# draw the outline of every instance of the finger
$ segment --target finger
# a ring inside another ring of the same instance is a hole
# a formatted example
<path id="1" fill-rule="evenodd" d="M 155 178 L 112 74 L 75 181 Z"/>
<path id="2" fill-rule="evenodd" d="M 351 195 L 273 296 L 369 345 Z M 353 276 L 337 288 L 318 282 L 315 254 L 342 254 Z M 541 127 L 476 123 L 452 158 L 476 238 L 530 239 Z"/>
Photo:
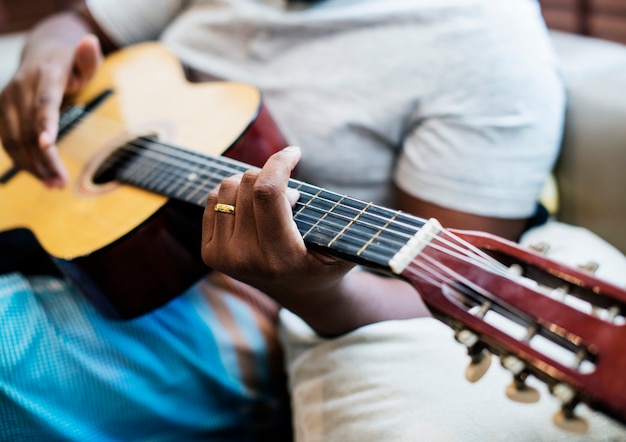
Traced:
<path id="1" fill-rule="evenodd" d="M 269 238 L 280 242 L 286 246 L 281 240 L 290 240 L 282 237 L 283 232 L 290 232 L 291 239 L 298 239 L 303 248 L 302 239 L 293 220 L 291 206 L 286 192 L 291 173 L 300 159 L 300 149 L 292 146 L 272 155 L 259 174 L 254 187 L 254 212 L 258 227 L 258 234 L 260 238 Z"/>
<path id="2" fill-rule="evenodd" d="M 43 150 L 39 150 L 38 164 L 42 167 L 44 176 L 43 180 L 46 185 L 50 187 L 62 188 L 66 185 L 69 179 L 69 175 L 61 159 L 56 145 L 53 145 Z"/>
<path id="3" fill-rule="evenodd" d="M 285 193 L 291 207 L 293 208 L 296 204 L 300 198 L 300 192 L 296 189 L 289 187 L 288 186 Z"/>
<path id="4" fill-rule="evenodd" d="M 18 161 L 16 157 L 19 144 L 19 120 L 17 111 L 13 105 L 13 101 L 8 97 L 8 93 L 5 89 L 0 98 L 0 105 L 4 111 L 0 115 L 0 135 L 4 149 L 17 165 Z"/>
<path id="5" fill-rule="evenodd" d="M 34 103 L 34 123 L 37 134 L 37 148 L 35 158 L 35 164 L 43 182 L 50 187 L 63 187 L 67 181 L 67 172 L 59 157 L 55 142 L 58 134 L 59 114 L 63 92 L 63 79 L 60 72 L 51 72 L 50 74 L 42 77 L 38 83 Z"/>
<path id="6" fill-rule="evenodd" d="M 237 194 L 242 175 L 235 175 L 222 181 L 218 190 L 216 203 L 212 208 L 214 215 L 214 232 L 213 240 L 217 240 L 218 243 L 224 243 L 231 239 L 234 229 L 236 214 L 226 213 L 215 211 L 216 204 L 232 205 L 231 206 L 236 207 L 237 201 Z"/>
<path id="7" fill-rule="evenodd" d="M 84 37 L 79 43 L 75 51 L 72 74 L 69 78 L 66 88 L 67 93 L 75 93 L 87 83 L 94 75 L 100 63 L 102 56 L 99 39 L 94 35 L 90 34 Z"/>
<path id="8" fill-rule="evenodd" d="M 30 161 L 27 150 L 22 143 L 21 133 L 19 111 L 17 107 L 11 104 L 16 101 L 10 98 L 8 100 L 10 104 L 5 109 L 2 120 L 2 133 L 3 146 L 7 153 L 11 158 L 16 168 L 25 170 L 35 175 L 37 175 Z"/>
<path id="9" fill-rule="evenodd" d="M 219 186 L 215 187 L 217 188 L 212 189 L 207 197 L 206 204 L 203 216 L 202 239 L 203 249 L 205 244 L 207 244 L 212 240 L 214 232 L 215 220 L 215 214 L 214 207 L 217 202 Z"/>
<path id="10" fill-rule="evenodd" d="M 63 96 L 63 75 L 59 72 L 52 72 L 40 78 L 35 92 L 33 113 L 34 115 L 34 124 L 37 135 L 37 143 L 39 147 L 44 149 L 53 145 L 57 137 L 59 120 L 59 114 Z"/>
<path id="11" fill-rule="evenodd" d="M 41 174 L 41 178 L 46 185 L 53 187 L 62 187 L 68 182 L 68 173 L 59 156 L 55 143 L 58 132 L 59 116 L 63 95 L 63 75 L 59 72 L 52 72 L 41 77 L 35 93 L 33 112 L 37 136 L 37 151 L 35 157 L 36 164 Z"/>
<path id="12" fill-rule="evenodd" d="M 237 206 L 239 210 L 234 234 L 239 237 L 245 234 L 249 236 L 253 235 L 257 236 L 257 229 L 254 211 L 254 186 L 259 175 L 259 170 L 248 170 L 243 175 L 241 179 L 237 195 Z"/>

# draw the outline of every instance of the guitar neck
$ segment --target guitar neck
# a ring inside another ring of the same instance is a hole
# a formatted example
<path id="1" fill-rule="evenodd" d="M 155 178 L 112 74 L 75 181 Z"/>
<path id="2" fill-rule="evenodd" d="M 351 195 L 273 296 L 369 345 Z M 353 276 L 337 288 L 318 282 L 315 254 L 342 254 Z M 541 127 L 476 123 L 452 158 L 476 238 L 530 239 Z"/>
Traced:
<path id="1" fill-rule="evenodd" d="M 389 262 L 424 225 L 426 221 L 412 215 L 368 203 L 317 187 L 291 178 L 289 186 L 300 192 L 300 198 L 294 208 L 294 219 L 307 245 L 324 250 L 358 263 L 389 269 Z M 246 164 L 224 157 L 215 157 L 187 151 L 161 142 L 151 137 L 140 137 L 120 147 L 103 165 L 94 180 L 103 182 L 114 179 L 129 184 L 175 199 L 205 207 L 207 194 L 225 178 L 254 168 Z"/>

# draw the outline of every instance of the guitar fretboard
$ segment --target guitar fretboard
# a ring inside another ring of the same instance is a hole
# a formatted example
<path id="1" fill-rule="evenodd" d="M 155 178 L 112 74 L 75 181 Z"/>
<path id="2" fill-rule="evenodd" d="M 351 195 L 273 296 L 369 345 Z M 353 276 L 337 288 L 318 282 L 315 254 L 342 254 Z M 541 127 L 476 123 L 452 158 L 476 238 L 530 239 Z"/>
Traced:
<path id="1" fill-rule="evenodd" d="M 294 220 L 306 243 L 342 256 L 368 264 L 388 268 L 388 262 L 420 229 L 425 223 L 423 219 L 398 211 L 392 210 L 320 188 L 291 178 L 289 186 L 299 191 L 301 196 L 294 209 Z M 103 165 L 97 174 L 96 180 L 104 181 L 113 179 L 175 199 L 205 207 L 207 194 L 225 178 L 252 169 L 249 165 L 224 157 L 213 157 L 185 150 L 162 143 L 150 137 L 142 137 L 131 141 L 114 152 Z"/>

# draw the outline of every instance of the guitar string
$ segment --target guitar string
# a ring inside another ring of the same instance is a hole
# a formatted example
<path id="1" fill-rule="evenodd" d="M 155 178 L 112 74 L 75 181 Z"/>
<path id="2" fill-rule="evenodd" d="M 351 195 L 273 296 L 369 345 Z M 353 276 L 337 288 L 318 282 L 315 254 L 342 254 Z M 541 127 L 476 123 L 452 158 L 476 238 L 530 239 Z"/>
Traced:
<path id="1" fill-rule="evenodd" d="M 472 258 L 474 263 L 486 266 L 493 270 L 495 268 L 498 272 L 507 273 L 506 267 L 501 263 L 471 244 L 445 231 L 454 241 L 445 240 L 437 235 L 431 235 L 432 239 L 442 243 L 446 246 L 451 246 L 459 251 L 464 255 L 454 254 L 459 258 L 467 259 Z M 142 140 L 144 144 L 136 143 L 142 138 L 137 138 L 126 145 L 139 144 L 139 149 L 135 149 L 135 152 L 141 152 L 160 155 L 168 160 L 174 158 L 179 164 L 185 160 L 190 161 L 189 158 L 194 159 L 193 163 L 199 168 L 191 173 L 202 174 L 203 170 L 197 160 L 200 158 L 206 161 L 200 154 L 194 155 L 171 145 L 153 140 Z M 221 168 L 216 169 L 231 175 L 234 173 L 241 173 L 242 170 L 237 169 L 225 162 L 226 167 L 222 164 L 218 163 Z M 170 175 L 170 182 L 173 184 L 182 177 L 188 182 L 189 170 L 187 173 L 180 175 L 171 172 L 165 173 Z M 406 240 L 410 239 L 413 235 L 406 235 L 400 231 L 388 230 Z M 166 148 L 175 153 L 177 155 L 173 155 L 166 151 L 156 152 L 149 147 L 157 147 Z M 356 224 L 365 225 L 372 228 L 380 229 L 380 227 L 369 223 L 365 224 L 360 220 L 356 220 Z M 154 170 L 154 167 L 148 167 L 144 164 L 144 176 Z M 360 212 L 355 207 L 340 204 L 340 206 L 356 212 Z M 401 223 L 401 224 L 394 220 L 389 226 L 398 225 L 414 228 L 415 227 Z M 405 213 L 421 223 L 425 222 L 422 218 L 416 217 Z M 376 218 L 377 217 L 387 221 L 387 219 L 375 214 L 369 214 L 368 215 Z M 214 181 L 209 174 L 207 177 L 213 181 L 213 185 L 217 185 L 221 180 Z M 201 186 L 196 188 L 204 190 L 208 193 L 208 189 Z M 242 168 L 252 168 L 252 166 L 242 164 Z M 447 249 L 440 247 L 440 250 L 452 253 Z M 183 162 L 185 166 L 189 167 L 190 162 Z M 105 118 L 97 116 L 99 120 L 108 120 Z M 157 175 L 162 179 L 162 174 L 157 171 Z M 393 210 L 382 207 L 378 208 L 391 211 Z M 395 245 L 403 244 L 407 241 L 400 242 Z M 154 160 L 155 163 L 160 164 L 158 160 Z M 336 203 L 331 200 L 327 200 L 333 204 Z M 207 162 L 207 165 L 216 164 L 212 163 Z M 323 211 L 323 209 L 315 208 L 319 211 Z M 353 218 L 345 217 L 350 220 L 354 220 Z M 480 262 L 475 260 L 480 257 Z M 141 155 L 142 159 L 145 156 Z M 306 192 L 301 192 L 306 195 Z M 313 197 L 316 196 L 308 194 Z M 334 193 L 329 191 L 325 192 Z"/>
<path id="2" fill-rule="evenodd" d="M 433 239 L 442 242 L 446 245 L 458 250 L 462 253 L 467 254 L 467 247 L 463 247 L 450 241 L 445 241 L 440 237 L 435 235 L 431 235 Z M 407 235 L 402 233 L 398 231 L 390 230 L 390 232 L 402 237 L 403 242 L 395 242 L 394 245 L 399 246 L 405 244 L 407 240 L 413 236 L 411 235 Z M 332 213 L 333 218 L 337 218 L 342 219 L 346 221 L 354 221 L 355 218 L 335 213 Z M 380 229 L 380 226 L 369 223 L 366 223 L 359 219 L 355 223 L 359 225 L 370 227 L 374 229 Z M 440 250 L 445 251 L 450 254 L 460 259 L 465 257 L 458 253 L 453 252 L 447 249 L 444 250 L 443 247 L 439 247 Z M 357 236 L 362 235 L 364 239 L 369 239 L 371 236 L 364 236 L 358 231 L 354 232 L 350 232 L 354 240 L 356 239 L 355 232 Z M 480 262 L 485 265 L 492 265 L 494 261 L 492 257 L 488 257 L 488 260 L 484 261 Z M 328 213 L 321 208 L 314 206 L 310 206 L 307 208 L 311 208 L 323 214 Z M 344 207 L 358 214 L 359 210 L 351 206 L 344 205 Z M 388 221 L 388 218 L 384 218 L 378 215 L 370 214 L 373 217 L 377 217 L 385 221 Z M 149 150 L 149 151 L 142 150 L 142 152 L 150 155 L 155 152 Z M 182 176 L 180 175 L 173 174 L 175 178 L 169 181 L 174 181 Z M 345 225 L 336 223 L 331 225 L 335 226 L 340 228 Z M 469 256 L 474 259 L 473 263 L 477 263 L 475 254 Z M 222 168 L 222 171 L 226 171 L 232 174 L 232 170 Z M 153 158 L 147 158 L 143 155 L 140 157 L 149 161 Z M 156 159 L 153 163 L 160 164 L 163 162 Z M 305 195 L 314 196 L 312 194 L 305 192 L 301 192 Z M 316 225 L 313 221 L 312 223 L 307 224 L 310 226 Z M 334 203 L 334 201 L 330 200 L 325 200 L 330 203 Z M 216 186 L 220 180 L 215 180 L 215 184 Z M 303 207 L 304 204 L 305 203 L 296 203 Z M 363 244 L 363 241 L 358 241 L 357 244 Z M 386 250 L 396 250 L 396 248 L 393 249 L 389 248 Z M 318 220 L 309 216 L 309 217 L 316 221 Z M 167 154 L 161 156 L 167 157 Z M 500 264 L 499 262 L 495 261 L 496 263 Z M 331 232 L 337 231 L 336 229 Z M 187 173 L 185 170 L 185 174 Z M 398 224 L 397 222 L 394 224 Z"/>
<path id="3" fill-rule="evenodd" d="M 181 158 L 184 160 L 189 158 L 193 158 L 195 164 L 198 165 L 197 157 L 192 154 L 188 154 L 187 152 L 178 150 L 177 148 L 167 144 L 150 140 L 148 144 L 143 145 L 139 144 L 142 152 L 152 153 L 156 153 L 158 157 L 158 152 L 154 152 L 154 150 L 149 149 L 145 149 L 146 146 L 165 147 L 170 149 L 174 151 L 177 155 L 172 155 L 167 152 L 162 151 L 161 157 L 154 161 L 156 164 L 160 164 L 159 160 L 174 158 L 180 160 Z M 166 171 L 166 175 L 175 176 L 170 181 L 185 179 L 185 181 L 189 181 L 187 178 L 189 174 L 187 170 L 184 174 L 177 175 L 170 172 L 168 174 Z M 234 174 L 242 171 L 237 169 L 232 170 L 227 168 L 231 166 L 226 163 L 226 168 L 222 167 L 221 171 L 230 175 Z M 207 175 L 207 178 L 211 179 L 214 186 L 216 186 L 221 180 L 217 180 L 213 179 L 210 175 Z M 426 221 L 420 217 L 410 216 L 417 221 L 423 223 Z M 202 189 L 206 194 L 210 190 L 202 186 L 195 188 Z M 343 206 L 347 208 L 356 212 L 358 210 L 350 206 Z M 386 221 L 388 219 L 375 215 L 369 214 L 370 216 L 377 217 Z M 154 170 L 154 167 L 145 167 L 146 170 Z M 198 168 L 196 173 L 202 173 L 203 169 Z M 393 210 L 380 207 L 382 209 L 387 210 L 391 212 Z M 188 167 L 190 163 L 181 163 Z M 128 144 L 138 144 L 136 141 Z M 133 152 L 140 152 L 136 148 Z M 162 173 L 159 172 L 158 175 L 162 177 Z M 371 227 L 380 227 L 378 226 L 368 225 Z M 335 203 L 333 201 L 326 200 L 331 203 Z M 252 167 L 247 165 L 241 167 Z M 301 193 L 306 194 L 308 193 L 300 191 Z M 213 162 L 219 164 L 216 160 Z M 178 161 L 179 165 L 182 161 Z M 210 165 L 213 163 L 208 163 L 206 164 Z M 403 239 L 408 239 L 408 236 Z M 213 168 L 219 170 L 219 168 Z M 328 191 L 326 192 L 333 193 Z"/>
<path id="4" fill-rule="evenodd" d="M 334 213 L 333 212 L 333 217 L 338 218 L 342 218 L 347 221 L 352 221 L 355 219 L 350 217 Z M 363 223 L 362 221 L 357 221 L 357 224 L 374 228 L 379 228 L 381 227 L 376 225 Z M 309 207 L 322 213 L 327 213 L 323 209 L 313 206 Z M 351 206 L 344 206 L 349 209 L 358 214 L 358 209 L 354 208 Z M 402 235 L 404 240 L 407 240 L 412 236 L 406 235 Z M 378 215 L 377 217 L 385 221 L 389 218 L 384 218 Z M 160 161 L 155 160 L 156 163 L 160 164 Z M 305 192 L 301 192 L 304 194 L 312 195 Z M 330 203 L 333 201 L 326 200 Z M 369 214 L 373 217 L 377 216 Z M 369 237 L 365 237 L 363 238 L 369 239 Z M 177 179 L 181 176 L 176 176 Z M 214 183 L 217 184 L 218 180 Z M 337 223 L 335 226 L 339 226 Z M 143 155 L 142 158 L 145 159 Z M 403 243 L 407 241 L 403 241 Z M 398 245 L 399 243 L 395 243 Z M 465 249 L 462 250 L 465 251 Z"/>
<path id="5" fill-rule="evenodd" d="M 458 249 L 463 253 L 467 254 L 467 252 L 466 247 L 462 247 L 459 245 L 455 245 L 448 241 L 448 245 L 452 245 L 454 247 Z M 481 264 L 488 265 L 493 265 L 493 258 L 489 257 L 489 258 L 486 262 L 482 262 Z M 349 221 L 353 221 L 355 219 L 349 217 L 333 214 L 333 218 L 334 217 L 340 216 Z M 404 237 L 403 239 L 404 241 L 400 244 L 403 244 L 411 237 L 406 235 L 400 234 L 400 235 Z M 315 209 L 323 213 L 327 213 L 322 209 L 318 208 L 314 206 L 311 206 Z M 357 210 L 351 206 L 346 206 L 348 209 L 354 211 L 356 214 Z M 143 151 L 144 153 L 153 154 L 154 152 L 150 150 L 146 151 Z M 378 228 L 381 226 L 375 226 L 371 224 L 367 225 L 374 228 Z M 476 256 L 472 255 L 470 256 L 474 259 L 474 263 L 476 263 Z M 438 241 L 442 241 L 440 237 L 435 237 Z M 361 225 L 366 225 L 361 221 L 362 222 L 356 222 Z M 461 259 L 461 255 L 457 254 L 455 255 Z M 343 227 L 341 225 L 335 224 L 335 226 Z M 140 157 L 145 159 L 145 158 L 144 154 Z M 381 218 L 387 221 L 388 219 L 386 218 Z M 156 162 L 159 164 L 162 162 L 158 161 Z M 231 175 L 232 174 L 232 170 L 229 171 Z M 401 243 L 396 243 L 397 246 Z M 214 183 L 217 184 L 218 180 Z M 398 234 L 398 231 L 394 233 Z M 137 143 L 132 143 L 135 144 Z"/>

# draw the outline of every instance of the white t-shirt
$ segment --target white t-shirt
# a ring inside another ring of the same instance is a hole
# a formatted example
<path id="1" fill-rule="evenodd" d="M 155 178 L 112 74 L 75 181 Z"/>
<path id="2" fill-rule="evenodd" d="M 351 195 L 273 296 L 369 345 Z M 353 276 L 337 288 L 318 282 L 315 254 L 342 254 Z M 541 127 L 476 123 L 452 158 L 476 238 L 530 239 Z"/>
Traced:
<path id="1" fill-rule="evenodd" d="M 532 214 L 542 185 L 558 152 L 565 96 L 536 0 L 331 0 L 288 4 L 283 0 L 89 0 L 90 11 L 105 30 L 120 46 L 158 37 L 202 79 L 225 79 L 253 84 L 261 89 L 266 104 L 289 142 L 304 149 L 299 171 L 302 180 L 357 198 L 393 206 L 393 181 L 411 195 L 454 209 L 487 216 L 524 217 Z"/>

